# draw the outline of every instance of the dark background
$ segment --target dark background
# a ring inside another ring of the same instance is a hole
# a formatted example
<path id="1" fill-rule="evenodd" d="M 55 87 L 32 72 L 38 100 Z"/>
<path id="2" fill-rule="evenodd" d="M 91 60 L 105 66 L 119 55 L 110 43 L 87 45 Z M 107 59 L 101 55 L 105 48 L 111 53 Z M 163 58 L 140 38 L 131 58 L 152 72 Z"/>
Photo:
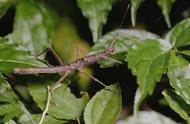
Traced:
<path id="1" fill-rule="evenodd" d="M 98 63 L 92 66 L 94 69 L 94 76 L 103 82 L 107 85 L 112 83 L 119 82 L 121 86 L 122 90 L 123 102 L 123 109 L 122 113 L 121 118 L 125 115 L 132 114 L 132 108 L 135 91 L 137 87 L 136 82 L 136 77 L 132 76 L 131 71 L 127 69 L 127 64 L 125 64 L 115 67 L 103 69 L 99 68 Z M 143 28 L 149 31 L 157 34 L 162 35 L 169 30 L 162 15 L 161 11 L 157 4 L 155 0 L 146 0 L 139 9 L 137 17 L 137 24 L 136 28 Z M 79 8 L 78 8 L 75 0 L 43 0 L 53 8 L 57 10 L 60 16 L 69 16 L 72 20 L 77 28 L 78 31 L 81 37 L 87 41 L 92 45 L 93 45 L 91 33 L 88 26 L 88 21 L 83 17 Z M 169 88 L 168 78 L 164 75 L 162 80 L 157 86 L 152 96 L 147 98 L 143 104 L 142 107 L 143 110 L 150 110 L 152 109 L 162 113 L 178 121 L 183 121 L 176 113 L 166 106 L 161 105 L 158 101 L 162 98 L 161 92 L 166 88 Z M 109 15 L 107 23 L 104 27 L 103 34 L 112 30 L 118 28 L 124 15 L 125 10 L 129 2 L 125 0 L 117 0 L 114 5 Z M 185 11 L 190 13 L 190 0 L 176 0 L 175 4 L 173 5 L 172 10 L 170 16 L 172 25 L 174 25 L 178 22 L 184 18 L 184 13 Z M 11 7 L 3 18 L 0 19 L 0 36 L 4 36 L 12 32 L 15 12 L 15 8 Z M 89 94 L 92 95 L 103 87 L 98 84 L 92 81 L 89 90 Z M 131 28 L 130 12 L 128 12 L 127 16 L 121 28 Z M 73 86 L 74 89 L 77 88 Z"/>

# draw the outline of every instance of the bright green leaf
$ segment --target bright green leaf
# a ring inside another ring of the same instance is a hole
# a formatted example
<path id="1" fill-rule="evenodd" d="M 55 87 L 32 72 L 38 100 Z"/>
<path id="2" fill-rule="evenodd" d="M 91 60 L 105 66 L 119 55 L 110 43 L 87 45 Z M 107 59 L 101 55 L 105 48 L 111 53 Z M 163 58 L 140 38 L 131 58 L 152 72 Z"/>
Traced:
<path id="1" fill-rule="evenodd" d="M 131 0 L 131 13 L 132 25 L 135 26 L 136 22 L 136 20 L 137 12 L 141 4 L 144 0 Z"/>
<path id="2" fill-rule="evenodd" d="M 128 65 L 129 68 L 132 69 L 132 73 L 137 76 L 137 82 L 139 86 L 139 88 L 138 93 L 135 94 L 139 96 L 135 99 L 138 101 L 135 101 L 136 110 L 135 111 L 140 107 L 138 106 L 147 95 L 151 95 L 154 89 L 156 82 L 160 81 L 161 78 L 163 73 L 165 73 L 165 69 L 166 63 L 168 57 L 167 53 L 171 48 L 171 46 L 167 41 L 163 40 L 147 39 L 140 43 L 138 43 L 132 46 L 128 51 L 127 57 Z"/>
<path id="3" fill-rule="evenodd" d="M 82 112 L 88 101 L 88 96 L 85 92 L 82 97 L 83 98 L 77 98 L 73 95 L 68 87 L 64 84 L 63 85 L 55 90 L 52 94 L 51 101 L 50 103 L 52 103 L 49 107 L 49 109 L 48 114 L 53 116 L 57 118 L 57 119 L 61 119 L 72 120 L 70 119 L 76 120 L 76 118 L 81 116 Z M 30 84 L 29 86 L 29 90 L 34 100 L 38 105 L 42 109 L 44 109 L 46 104 L 47 96 L 47 89 L 46 85 L 42 84 Z"/>
<path id="4" fill-rule="evenodd" d="M 95 54 L 95 53 L 103 51 L 107 49 L 110 43 L 113 39 L 116 34 L 118 34 L 116 38 L 115 50 L 113 54 L 114 55 L 109 56 L 109 57 L 118 61 L 123 61 L 125 58 L 126 53 L 128 49 L 128 47 L 131 47 L 134 43 L 139 42 L 145 39 L 149 38 L 154 39 L 155 39 L 160 37 L 156 35 L 151 33 L 144 30 L 128 29 L 119 29 L 121 30 L 116 30 L 109 33 L 105 35 L 101 38 L 98 41 L 92 48 L 90 54 Z M 101 65 L 101 67 L 110 67 L 117 63 L 116 62 L 110 59 L 107 59 L 100 62 L 99 62 Z"/>
<path id="5" fill-rule="evenodd" d="M 30 55 L 29 56 L 29 51 L 28 51 L 22 47 L 17 45 L 17 44 L 10 43 L 7 39 L 3 38 L 0 38 L 0 68 L 0 72 L 7 73 L 13 72 L 16 67 L 44 67 L 45 65 L 34 57 Z"/>
<path id="6" fill-rule="evenodd" d="M 184 119 L 188 121 L 190 124 L 190 105 L 189 105 L 179 96 L 172 91 L 167 90 L 166 89 L 163 93 L 164 96 L 168 102 L 171 108 L 176 112 Z"/>
<path id="7" fill-rule="evenodd" d="M 57 19 L 56 20 L 56 16 L 52 11 L 52 10 L 43 4 L 36 2 L 32 0 L 20 0 L 18 3 L 17 7 L 16 5 L 16 14 L 15 18 L 13 34 L 12 33 L 13 41 L 14 41 L 28 49 L 34 53 L 37 54 L 41 53 L 42 51 L 51 45 L 51 39 L 53 34 L 52 34 L 54 29 L 55 23 Z"/>
<path id="8" fill-rule="evenodd" d="M 161 7 L 163 15 L 164 15 L 166 22 L 169 28 L 171 27 L 171 22 L 170 21 L 169 14 L 171 10 L 172 4 L 176 1 L 174 0 L 157 0 L 159 6 Z"/>
<path id="9" fill-rule="evenodd" d="M 122 100 L 121 99 L 121 93 L 120 88 L 118 84 L 113 85 L 109 86 L 104 89 L 100 91 L 90 100 L 85 109 L 84 116 L 85 124 L 115 124 L 117 118 L 121 109 Z"/>
<path id="10" fill-rule="evenodd" d="M 0 3 L 0 18 L 4 15 L 10 6 L 12 2 L 12 0 L 1 0 Z"/>
<path id="11" fill-rule="evenodd" d="M 112 6 L 113 0 L 77 0 L 78 5 L 79 7 L 82 11 L 83 15 L 87 18 L 88 18 L 89 22 L 89 26 L 91 30 L 93 37 L 93 41 L 96 42 L 100 37 L 102 32 L 103 24 L 105 24 L 107 20 L 108 12 L 111 10 Z"/>
<path id="12" fill-rule="evenodd" d="M 166 36 L 166 38 L 172 45 L 173 46 L 182 46 L 189 45 L 190 43 L 190 36 L 189 38 L 190 30 L 190 18 L 186 18 L 188 19 L 185 19 L 177 24 L 177 25 L 172 28 Z"/>
<path id="13" fill-rule="evenodd" d="M 8 83 L 3 77 L 0 73 L 0 104 L 1 102 L 0 107 L 0 116 L 3 116 L 3 120 L 4 122 L 8 121 L 13 118 L 15 117 L 19 117 L 23 114 L 25 114 L 30 122 L 33 122 L 30 124 L 35 124 L 33 119 L 32 119 L 30 114 L 26 109 L 22 103 L 20 102 L 18 98 L 14 93 L 12 89 Z"/>
<path id="14" fill-rule="evenodd" d="M 170 81 L 171 86 L 175 89 L 176 93 L 184 99 L 184 101 L 186 101 L 189 105 L 190 103 L 190 69 L 188 61 L 187 61 L 183 58 L 179 56 L 176 56 L 174 51 L 172 51 L 170 55 L 168 71 L 167 73 Z"/>
<path id="15" fill-rule="evenodd" d="M 116 124 L 153 124 L 154 121 L 154 124 L 176 124 L 178 123 L 169 118 L 161 114 L 154 111 L 142 111 L 140 112 L 139 112 L 137 116 L 131 116 L 125 120 L 120 121 Z"/>

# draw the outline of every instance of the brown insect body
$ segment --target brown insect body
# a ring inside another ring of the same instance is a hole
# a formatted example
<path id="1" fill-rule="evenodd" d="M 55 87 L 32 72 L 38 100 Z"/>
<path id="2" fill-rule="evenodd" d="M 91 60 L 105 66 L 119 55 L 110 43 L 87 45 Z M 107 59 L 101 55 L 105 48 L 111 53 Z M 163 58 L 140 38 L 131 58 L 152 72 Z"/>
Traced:
<path id="1" fill-rule="evenodd" d="M 60 66 L 50 67 L 33 68 L 16 68 L 14 71 L 14 73 L 21 74 L 30 74 L 47 73 L 70 73 L 76 70 L 78 70 L 83 67 L 87 66 L 91 64 L 93 64 L 99 61 L 104 59 L 109 56 L 114 52 L 114 46 L 116 38 L 117 37 L 115 37 L 109 46 L 107 50 L 91 55 L 86 56 L 78 59 L 74 61 Z"/>

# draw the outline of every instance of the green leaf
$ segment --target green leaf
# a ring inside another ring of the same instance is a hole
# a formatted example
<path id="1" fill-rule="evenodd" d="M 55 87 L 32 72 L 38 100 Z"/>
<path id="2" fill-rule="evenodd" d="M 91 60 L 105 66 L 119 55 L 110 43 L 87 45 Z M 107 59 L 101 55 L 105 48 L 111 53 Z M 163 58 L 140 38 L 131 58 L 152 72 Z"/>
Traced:
<path id="1" fill-rule="evenodd" d="M 163 15 L 164 15 L 165 19 L 166 22 L 169 28 L 171 27 L 171 22 L 170 21 L 169 14 L 171 10 L 172 4 L 176 1 L 174 0 L 157 0 L 158 5 L 161 7 Z"/>
<path id="2" fill-rule="evenodd" d="M 136 22 L 136 20 L 137 12 L 141 4 L 144 0 L 131 0 L 131 13 L 132 25 L 135 26 Z"/>
<path id="3" fill-rule="evenodd" d="M 125 56 L 129 47 L 131 47 L 134 43 L 139 42 L 147 38 L 155 39 L 160 37 L 156 35 L 151 33 L 144 30 L 130 29 L 119 29 L 121 30 L 116 30 L 109 33 L 105 35 L 101 38 L 95 44 L 92 48 L 89 54 L 93 54 L 106 50 L 116 34 L 118 34 L 116 38 L 115 50 L 113 54 L 114 55 L 109 56 L 109 57 L 118 61 L 123 61 L 125 58 Z M 117 63 L 113 60 L 107 59 L 104 60 L 99 62 L 101 65 L 101 67 L 110 67 Z"/>
<path id="4" fill-rule="evenodd" d="M 32 119 L 30 114 L 27 110 L 19 100 L 17 96 L 14 93 L 12 89 L 8 83 L 3 77 L 0 73 L 0 104 L 1 102 L 0 107 L 0 116 L 3 116 L 3 120 L 4 122 L 8 121 L 13 118 L 15 117 L 19 117 L 23 114 L 25 114 L 27 116 L 28 120 L 29 120 L 34 124 L 34 120 Z"/>
<path id="5" fill-rule="evenodd" d="M 157 124 L 176 124 L 178 123 L 169 118 L 161 114 L 154 111 L 142 111 L 140 112 L 139 112 L 137 116 L 131 116 L 125 120 L 120 121 L 116 124 L 152 124 L 154 122 Z"/>
<path id="6" fill-rule="evenodd" d="M 166 36 L 166 38 L 172 45 L 173 46 L 177 46 L 175 47 L 189 45 L 190 43 L 190 36 L 189 38 L 190 30 L 190 18 L 186 18 L 188 19 L 185 19 L 177 24 L 177 25 L 172 28 Z"/>
<path id="7" fill-rule="evenodd" d="M 83 93 L 82 96 L 82 98 L 77 98 L 73 95 L 68 87 L 64 84 L 63 85 L 55 90 L 51 95 L 51 99 L 50 103 L 52 103 L 49 107 L 49 109 L 48 114 L 53 116 L 57 118 L 58 119 L 64 119 L 69 120 L 73 119 L 74 120 L 78 117 L 80 117 L 85 106 L 89 99 L 87 93 Z M 30 84 L 29 86 L 29 90 L 34 100 L 38 105 L 42 109 L 44 109 L 46 104 L 47 96 L 47 90 L 46 85 L 42 84 Z"/>
<path id="8" fill-rule="evenodd" d="M 165 90 L 163 93 L 164 96 L 168 102 L 171 108 L 176 112 L 184 119 L 190 123 L 190 105 L 189 105 L 179 96 L 172 91 L 168 90 Z"/>
<path id="9" fill-rule="evenodd" d="M 184 55 L 190 56 L 190 50 L 185 50 L 181 51 L 177 51 L 180 53 Z"/>
<path id="10" fill-rule="evenodd" d="M 120 88 L 118 84 L 113 85 L 109 86 L 104 89 L 100 91 L 90 100 L 85 109 L 84 116 L 85 124 L 115 124 L 117 118 L 121 109 L 122 100 L 121 97 L 121 93 Z"/>
<path id="11" fill-rule="evenodd" d="M 0 18 L 4 15 L 10 6 L 12 2 L 12 0 L 1 0 L 0 3 Z"/>
<path id="12" fill-rule="evenodd" d="M 168 70 L 167 74 L 169 78 L 171 86 L 175 89 L 176 93 L 184 99 L 184 101 L 186 101 L 189 105 L 190 103 L 190 84 L 189 86 L 190 82 L 190 69 L 188 61 L 187 61 L 183 58 L 179 56 L 176 56 L 174 51 L 172 51 L 170 55 Z"/>
<path id="13" fill-rule="evenodd" d="M 22 47 L 15 44 L 9 42 L 8 39 L 2 38 L 0 38 L 0 68 L 0 72 L 4 73 L 8 73 L 13 72 L 16 67 L 45 67 L 46 65 L 41 62 L 34 57 L 30 55 L 29 56 L 29 51 L 28 51 Z"/>
<path id="14" fill-rule="evenodd" d="M 138 95 L 138 96 L 135 102 L 135 107 L 136 105 L 135 111 L 140 107 L 138 106 L 142 101 L 148 94 L 151 95 L 154 89 L 156 82 L 160 81 L 161 78 L 163 73 L 165 73 L 166 67 L 166 62 L 168 58 L 167 52 L 171 49 L 171 46 L 167 41 L 163 40 L 147 39 L 143 41 L 145 42 L 138 43 L 132 46 L 128 51 L 127 57 L 128 65 L 129 68 L 132 69 L 132 73 L 137 76 L 137 82 L 139 86 L 138 94 L 137 92 L 136 95 Z"/>
<path id="15" fill-rule="evenodd" d="M 51 9 L 44 4 L 39 3 L 32 0 L 20 0 L 16 8 L 16 14 L 15 18 L 13 34 L 12 35 L 13 41 L 18 43 L 18 44 L 23 46 L 31 51 L 35 54 L 39 54 L 40 53 L 45 49 L 51 45 L 53 33 L 55 24 L 57 19 L 55 13 L 53 13 L 52 9 Z"/>
<path id="16" fill-rule="evenodd" d="M 58 120 L 51 116 L 47 115 L 46 114 L 45 120 L 44 118 L 43 124 L 64 124 L 68 121 L 61 120 Z M 24 115 L 25 116 L 21 116 L 19 120 L 19 123 L 22 124 L 31 124 L 29 123 L 28 122 L 28 117 Z M 32 116 L 36 122 L 39 122 L 41 117 L 41 115 L 40 114 L 36 114 Z"/>
<path id="17" fill-rule="evenodd" d="M 89 24 L 93 37 L 93 41 L 95 42 L 100 38 L 102 31 L 103 26 L 106 22 L 107 20 L 108 12 L 111 10 L 112 6 L 113 0 L 77 0 L 78 5 L 79 7 L 82 11 L 83 15 L 87 18 L 88 18 L 89 22 Z"/>

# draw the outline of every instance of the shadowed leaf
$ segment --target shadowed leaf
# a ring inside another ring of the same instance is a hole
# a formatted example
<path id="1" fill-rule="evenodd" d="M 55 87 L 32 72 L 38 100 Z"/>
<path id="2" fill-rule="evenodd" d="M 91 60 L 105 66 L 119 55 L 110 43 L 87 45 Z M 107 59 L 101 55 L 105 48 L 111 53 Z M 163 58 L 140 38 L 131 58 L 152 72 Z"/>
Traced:
<path id="1" fill-rule="evenodd" d="M 164 96 L 168 102 L 171 108 L 176 112 L 184 119 L 188 121 L 189 124 L 190 122 L 190 105 L 189 105 L 179 96 L 172 91 L 169 90 L 165 90 L 163 93 Z"/>
<path id="2" fill-rule="evenodd" d="M 176 1 L 174 0 L 157 0 L 158 5 L 159 5 L 162 10 L 162 12 L 165 18 L 165 20 L 169 28 L 171 27 L 171 24 L 169 16 L 171 10 L 172 4 Z"/>
<path id="3" fill-rule="evenodd" d="M 25 114 L 27 117 L 28 118 L 28 122 L 30 122 L 30 124 L 35 124 L 35 121 L 32 119 L 31 115 L 24 106 L 19 100 L 15 93 L 14 93 L 12 89 L 8 83 L 0 73 L 0 104 L 1 102 L 0 107 L 0 116 L 3 116 L 3 121 L 5 122 L 16 117 L 19 118 L 21 115 Z"/>
<path id="4" fill-rule="evenodd" d="M 46 65 L 40 61 L 38 60 L 33 56 L 29 55 L 29 51 L 20 46 L 17 45 L 9 42 L 8 39 L 2 38 L 0 38 L 0 68 L 0 72 L 6 73 L 10 73 L 13 72 L 16 67 L 45 67 Z"/>
<path id="5" fill-rule="evenodd" d="M 100 91 L 90 100 L 85 109 L 84 116 L 85 124 L 113 124 L 115 123 L 121 109 L 121 104 L 122 102 L 121 97 L 121 93 L 119 85 L 116 84 L 114 85 L 109 86 L 104 89 Z"/>
<path id="6" fill-rule="evenodd" d="M 13 0 L 1 0 L 0 3 L 0 20 L 1 18 L 6 12 L 10 6 Z"/>
<path id="7" fill-rule="evenodd" d="M 104 24 L 105 24 L 107 20 L 108 12 L 111 10 L 112 6 L 113 0 L 77 0 L 78 5 L 79 7 L 82 11 L 83 15 L 87 18 L 88 18 L 89 22 L 89 26 L 91 30 L 93 37 L 93 41 L 96 42 L 100 37 L 102 32 L 102 28 Z"/>
<path id="8" fill-rule="evenodd" d="M 137 12 L 142 2 L 146 0 L 131 0 L 131 15 L 132 25 L 135 26 L 136 22 L 136 20 Z"/>

